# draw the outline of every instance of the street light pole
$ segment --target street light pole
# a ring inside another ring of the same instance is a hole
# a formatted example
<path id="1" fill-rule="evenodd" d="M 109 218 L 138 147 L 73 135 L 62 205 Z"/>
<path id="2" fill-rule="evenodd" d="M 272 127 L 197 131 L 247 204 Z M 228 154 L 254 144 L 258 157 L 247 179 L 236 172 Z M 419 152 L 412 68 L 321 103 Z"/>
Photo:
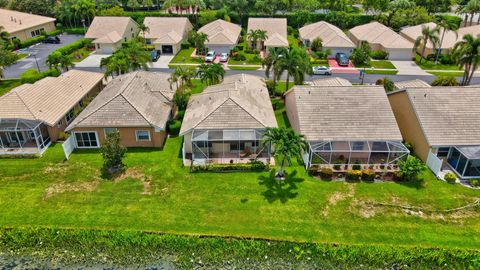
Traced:
<path id="1" fill-rule="evenodd" d="M 83 17 L 81 20 L 84 30 L 85 33 L 86 31 L 85 20 Z"/>
<path id="2" fill-rule="evenodd" d="M 38 72 L 41 72 L 40 69 L 36 55 L 36 53 L 34 53 L 33 56 L 34 57 Z"/>

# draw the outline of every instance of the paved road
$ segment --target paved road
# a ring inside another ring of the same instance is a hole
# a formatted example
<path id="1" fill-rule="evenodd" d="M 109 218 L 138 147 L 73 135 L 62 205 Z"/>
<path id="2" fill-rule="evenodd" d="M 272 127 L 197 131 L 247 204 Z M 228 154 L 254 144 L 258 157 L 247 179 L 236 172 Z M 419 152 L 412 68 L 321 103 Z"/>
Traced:
<path id="1" fill-rule="evenodd" d="M 37 44 L 30 47 L 22 50 L 22 52 L 33 54 L 36 54 L 38 64 L 40 71 L 45 71 L 48 67 L 45 62 L 49 54 L 53 51 L 59 48 L 67 45 L 73 42 L 82 38 L 84 36 L 78 35 L 70 35 L 66 34 L 64 35 L 60 35 L 61 43 L 59 44 Z M 27 57 L 20 60 L 15 64 L 5 68 L 5 78 L 18 78 L 24 72 L 29 69 L 35 68 L 36 70 L 37 66 L 34 55 L 31 55 Z"/>
<path id="2" fill-rule="evenodd" d="M 394 81 L 401 81 L 419 79 L 423 80 L 430 83 L 435 79 L 435 76 L 429 75 L 390 75 L 370 74 L 366 74 L 364 79 L 364 83 L 373 84 L 379 79 L 387 77 Z M 260 76 L 265 76 L 265 72 L 261 70 L 227 70 L 225 75 L 231 75 L 243 73 L 255 75 Z M 361 79 L 360 79 L 358 74 L 348 74 L 342 73 L 340 74 L 333 74 L 332 76 L 340 77 L 348 80 L 353 83 L 361 83 Z M 150 71 L 169 72 L 173 72 L 173 69 L 155 68 L 151 68 Z M 325 77 L 320 75 L 315 75 L 313 76 L 307 76 L 306 81 L 310 81 L 316 79 Z M 101 68 L 80 68 L 78 69 L 102 72 Z M 472 85 L 476 84 L 480 84 L 480 77 L 474 77 L 471 83 Z M 286 78 L 285 73 L 280 80 L 285 80 Z M 462 77 L 457 77 L 458 81 L 460 81 Z"/>

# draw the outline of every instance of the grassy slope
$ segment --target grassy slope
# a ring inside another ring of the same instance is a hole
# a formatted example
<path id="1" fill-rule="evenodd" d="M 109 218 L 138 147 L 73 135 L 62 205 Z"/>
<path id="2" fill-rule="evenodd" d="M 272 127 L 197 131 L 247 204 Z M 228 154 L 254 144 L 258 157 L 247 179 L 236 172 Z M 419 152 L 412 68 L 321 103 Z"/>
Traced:
<path id="1" fill-rule="evenodd" d="M 19 80 L 0 80 L 0 96 L 1 96 L 5 94 L 12 89 L 22 84 L 21 83 Z"/>

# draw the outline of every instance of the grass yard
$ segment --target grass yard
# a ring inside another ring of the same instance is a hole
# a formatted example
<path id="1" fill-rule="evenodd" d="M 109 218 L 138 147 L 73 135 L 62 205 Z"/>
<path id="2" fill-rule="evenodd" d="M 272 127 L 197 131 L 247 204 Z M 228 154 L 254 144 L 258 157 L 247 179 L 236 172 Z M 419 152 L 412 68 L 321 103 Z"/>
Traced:
<path id="1" fill-rule="evenodd" d="M 204 62 L 202 58 L 195 58 L 191 57 L 192 54 L 194 50 L 194 48 L 190 48 L 188 49 L 184 49 L 180 50 L 170 62 L 171 63 L 185 63 L 196 64 L 200 64 Z"/>
<path id="2" fill-rule="evenodd" d="M 192 79 L 192 83 L 193 85 L 191 89 L 191 93 L 194 94 L 201 93 L 207 86 L 206 84 L 199 79 Z"/>
<path id="3" fill-rule="evenodd" d="M 445 65 L 440 63 L 436 64 L 434 62 L 430 61 L 428 61 L 425 59 L 422 60 L 422 63 L 419 63 L 420 59 L 420 55 L 416 55 L 415 61 L 418 66 L 422 69 L 425 70 L 461 70 L 458 66 L 454 64 L 452 65 Z"/>
<path id="4" fill-rule="evenodd" d="M 396 68 L 390 61 L 386 60 L 371 60 L 369 64 L 363 65 L 356 65 L 355 67 L 359 68 L 363 68 L 363 67 L 367 68 L 374 67 L 372 68 L 383 69 L 396 69 Z"/>
<path id="5" fill-rule="evenodd" d="M 4 95 L 5 94 L 12 89 L 22 84 L 20 81 L 21 80 L 10 79 L 6 79 L 4 80 L 0 80 L 0 96 Z"/>
<path id="6" fill-rule="evenodd" d="M 28 56 L 30 54 L 24 53 L 17 53 L 18 59 L 19 60 L 24 58 Z"/>
<path id="7" fill-rule="evenodd" d="M 464 74 L 464 72 L 462 71 L 448 71 L 444 72 L 427 72 L 429 73 L 436 76 L 463 76 Z"/>
<path id="8" fill-rule="evenodd" d="M 234 70 L 257 70 L 261 67 L 249 66 L 228 66 L 229 69 Z"/>
<path id="9" fill-rule="evenodd" d="M 82 61 L 89 56 L 92 52 L 92 51 L 85 48 L 81 48 L 72 53 L 71 55 L 73 59 L 73 62 L 80 62 Z"/>
<path id="10" fill-rule="evenodd" d="M 367 74 L 377 74 L 392 75 L 396 75 L 398 72 L 398 70 L 372 70 L 366 69 L 365 72 Z"/>
<path id="11" fill-rule="evenodd" d="M 294 81 L 293 83 L 290 79 L 288 86 L 288 89 L 286 89 L 286 81 L 277 81 L 276 87 L 276 91 L 277 95 L 281 95 L 287 91 L 285 90 L 288 90 L 292 88 L 294 85 Z"/>

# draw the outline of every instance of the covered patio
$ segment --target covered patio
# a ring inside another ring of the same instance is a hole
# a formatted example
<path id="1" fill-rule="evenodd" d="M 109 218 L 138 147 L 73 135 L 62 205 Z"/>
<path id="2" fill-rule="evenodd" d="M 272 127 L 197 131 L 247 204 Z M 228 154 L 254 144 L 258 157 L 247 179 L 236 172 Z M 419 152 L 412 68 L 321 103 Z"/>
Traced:
<path id="1" fill-rule="evenodd" d="M 0 155 L 17 154 L 43 154 L 51 142 L 48 134 L 47 127 L 40 121 L 21 119 L 0 119 Z"/>
<path id="2" fill-rule="evenodd" d="M 271 155 L 270 146 L 263 144 L 263 138 L 264 130 L 249 129 L 245 130 L 233 129 L 235 130 L 194 130 L 192 133 L 192 155 L 191 157 L 194 164 L 219 163 L 228 163 L 249 162 L 255 160 L 259 160 L 263 162 L 270 162 Z"/>
<path id="3" fill-rule="evenodd" d="M 447 161 L 449 167 L 455 171 L 462 179 L 480 178 L 480 146 L 463 146 L 461 147 L 451 147 L 448 154 Z"/>

